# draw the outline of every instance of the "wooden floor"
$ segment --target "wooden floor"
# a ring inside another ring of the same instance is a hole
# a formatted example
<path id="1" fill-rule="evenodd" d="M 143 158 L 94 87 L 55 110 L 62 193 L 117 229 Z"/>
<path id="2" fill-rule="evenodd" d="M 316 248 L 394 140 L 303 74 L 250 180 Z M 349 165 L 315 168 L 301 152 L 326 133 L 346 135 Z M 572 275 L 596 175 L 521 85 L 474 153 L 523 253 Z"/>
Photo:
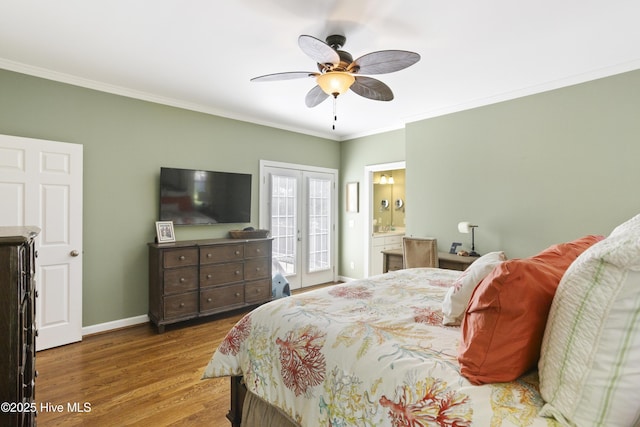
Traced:
<path id="1" fill-rule="evenodd" d="M 228 331 L 246 312 L 218 316 L 212 321 L 202 321 L 167 327 L 165 334 L 159 334 L 149 323 L 106 333 L 84 337 L 82 342 L 38 352 L 36 358 L 38 376 L 36 384 L 36 400 L 39 411 L 36 421 L 40 427 L 59 426 L 192 426 L 230 427 L 225 417 L 229 407 L 229 378 L 201 380 L 202 373 L 213 353 Z"/>

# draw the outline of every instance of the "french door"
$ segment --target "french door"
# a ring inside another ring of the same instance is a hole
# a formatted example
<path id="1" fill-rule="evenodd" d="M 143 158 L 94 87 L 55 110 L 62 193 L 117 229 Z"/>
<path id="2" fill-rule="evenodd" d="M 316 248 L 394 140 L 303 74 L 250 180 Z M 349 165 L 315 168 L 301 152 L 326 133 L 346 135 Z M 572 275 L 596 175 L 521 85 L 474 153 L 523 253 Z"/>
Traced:
<path id="1" fill-rule="evenodd" d="M 299 288 L 329 282 L 335 280 L 336 244 L 335 232 L 336 204 L 336 186 L 337 170 L 307 169 L 303 166 L 261 162 L 261 215 L 260 228 L 270 229 L 273 240 L 273 257 L 279 264 L 291 288 Z"/>

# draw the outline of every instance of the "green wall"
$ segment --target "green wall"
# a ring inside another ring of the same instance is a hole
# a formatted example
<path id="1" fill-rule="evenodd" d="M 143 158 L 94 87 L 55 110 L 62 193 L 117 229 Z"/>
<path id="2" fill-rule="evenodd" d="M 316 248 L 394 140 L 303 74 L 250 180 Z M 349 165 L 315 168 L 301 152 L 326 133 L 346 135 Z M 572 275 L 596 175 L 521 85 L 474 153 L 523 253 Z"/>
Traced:
<path id="1" fill-rule="evenodd" d="M 142 101 L 6 71 L 0 69 L 0 133 L 4 134 L 82 144 L 84 148 L 83 326 L 89 326 L 146 314 L 148 303 L 147 243 L 155 237 L 155 222 L 157 218 L 159 168 L 165 166 L 249 173 L 253 174 L 252 197 L 252 225 L 258 226 L 259 163 L 260 159 L 338 169 L 340 165 L 340 146 L 338 142 Z M 248 224 L 225 225 L 176 228 L 176 239 L 181 240 L 225 236 L 229 229 L 244 227 Z"/>
<path id="2" fill-rule="evenodd" d="M 523 98 L 408 124 L 405 129 L 338 142 L 137 100 L 0 70 L 0 133 L 84 144 L 84 267 L 83 324 L 87 326 L 147 314 L 147 242 L 153 240 L 157 206 L 157 182 L 160 165 L 254 173 L 252 223 L 257 226 L 259 159 L 340 169 L 339 275 L 355 278 L 364 277 L 366 211 L 345 214 L 345 183 L 356 181 L 363 184 L 365 166 L 406 160 L 406 225 L 408 234 L 438 237 L 440 249 L 446 251 L 453 240 L 470 245 L 470 236 L 457 233 L 457 222 L 467 220 L 480 224 L 476 232 L 476 248 L 480 253 L 501 249 L 510 257 L 529 256 L 551 244 L 593 233 L 607 234 L 616 225 L 640 211 L 636 188 L 640 178 L 640 70 Z M 176 228 L 177 239 L 220 237 L 241 225 Z"/>
<path id="3" fill-rule="evenodd" d="M 362 193 L 369 190 L 363 188 L 366 166 L 403 161 L 405 157 L 405 130 L 401 129 L 376 135 L 349 140 L 341 143 L 341 156 L 340 175 L 342 194 L 340 229 L 340 261 L 338 270 L 342 276 L 350 278 L 362 278 L 365 274 L 364 265 L 366 253 L 367 213 L 365 207 L 361 205 L 358 213 L 346 213 L 344 190 L 347 182 L 360 182 L 360 200 L 362 205 Z M 354 268 L 350 268 L 353 261 Z"/>
<path id="4" fill-rule="evenodd" d="M 345 141 L 341 146 L 341 172 L 343 183 L 356 180 L 363 183 L 365 166 L 406 159 L 406 231 L 408 235 L 437 237 L 440 251 L 447 251 L 452 241 L 462 242 L 470 250 L 471 236 L 457 232 L 457 223 L 466 220 L 476 223 L 476 250 L 481 253 L 503 249 L 510 258 L 530 256 L 552 244 L 573 239 L 588 234 L 608 234 L 615 226 L 640 212 L 640 199 L 637 188 L 640 178 L 640 71 L 634 71 L 573 86 L 466 111 L 409 123 L 405 130 Z M 355 278 L 364 276 L 365 215 L 361 209 L 359 214 L 343 214 L 343 220 L 354 219 L 355 227 L 350 229 L 345 220 L 341 225 L 341 274 Z M 356 261 L 356 269 L 349 269 L 349 259 Z"/>
<path id="5" fill-rule="evenodd" d="M 407 185 L 407 234 L 437 236 L 440 250 L 447 250 L 452 241 L 464 242 L 470 248 L 470 236 L 458 233 L 457 222 L 467 220 L 476 223 L 476 250 L 481 253 L 504 249 L 509 257 L 523 257 L 532 255 L 552 244 L 590 234 L 607 234 L 618 224 L 640 212 L 638 185 L 640 181 L 640 70 L 561 89 L 409 124 L 406 129 Z"/>

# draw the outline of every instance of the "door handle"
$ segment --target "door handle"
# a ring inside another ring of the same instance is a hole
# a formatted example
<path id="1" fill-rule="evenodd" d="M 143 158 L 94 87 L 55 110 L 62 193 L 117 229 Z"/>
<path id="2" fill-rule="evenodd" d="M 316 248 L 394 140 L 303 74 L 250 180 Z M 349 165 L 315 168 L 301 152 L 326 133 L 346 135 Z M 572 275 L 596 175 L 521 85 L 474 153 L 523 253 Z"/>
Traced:
<path id="1" fill-rule="evenodd" d="M 71 256 L 74 257 L 80 256 L 79 255 L 79 251 L 75 250 L 72 250 L 70 253 Z"/>

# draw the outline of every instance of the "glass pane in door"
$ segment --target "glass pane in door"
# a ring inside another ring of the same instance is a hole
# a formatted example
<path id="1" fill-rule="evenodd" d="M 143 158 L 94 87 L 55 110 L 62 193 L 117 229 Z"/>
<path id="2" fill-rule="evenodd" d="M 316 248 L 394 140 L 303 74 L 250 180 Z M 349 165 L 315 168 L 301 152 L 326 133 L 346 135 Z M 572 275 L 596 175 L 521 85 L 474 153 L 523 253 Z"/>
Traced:
<path id="1" fill-rule="evenodd" d="M 325 270 L 331 268 L 330 244 L 331 210 L 331 181 L 327 179 L 308 178 L 308 243 L 308 272 L 315 272 Z"/>
<path id="2" fill-rule="evenodd" d="M 288 176 L 278 176 L 271 174 L 271 234 L 273 238 L 273 258 L 278 261 L 287 274 L 296 274 L 297 208 L 297 178 Z"/>

